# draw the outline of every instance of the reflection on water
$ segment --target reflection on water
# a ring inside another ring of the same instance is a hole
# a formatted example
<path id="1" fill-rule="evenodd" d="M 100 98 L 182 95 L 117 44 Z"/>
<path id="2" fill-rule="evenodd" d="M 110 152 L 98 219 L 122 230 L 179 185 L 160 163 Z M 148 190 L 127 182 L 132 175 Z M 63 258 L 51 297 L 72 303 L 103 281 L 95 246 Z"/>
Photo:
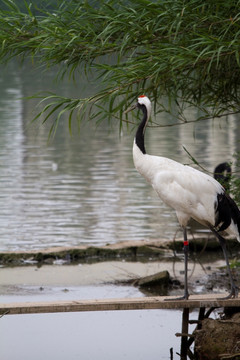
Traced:
<path id="1" fill-rule="evenodd" d="M 180 358 L 176 354 L 180 347 L 180 340 L 174 336 L 181 326 L 181 311 L 146 310 L 142 311 L 136 310 L 133 311 L 118 311 L 51 314 L 6 316 L 1 319 L 1 330 L 2 328 L 0 354 L 2 359 L 19 360 L 19 353 L 26 360 L 33 360 L 51 359 L 66 360 L 80 359 L 89 360 L 96 359 L 113 360 L 144 360 L 148 359 L 155 360 L 170 360 L 170 348 L 174 348 L 174 359 Z M 171 334 L 168 328 L 171 327 Z"/>
<path id="2" fill-rule="evenodd" d="M 151 188 L 134 169 L 131 150 L 134 132 L 124 129 L 119 137 L 118 123 L 114 123 L 110 132 L 108 124 L 101 123 L 96 129 L 94 123 L 81 124 L 80 134 L 69 135 L 67 121 L 61 123 L 53 141 L 47 145 L 49 126 L 42 126 L 40 122 L 32 124 L 30 122 L 36 113 L 36 101 L 19 99 L 42 90 L 52 90 L 68 96 L 83 96 L 89 90 L 85 83 L 75 86 L 67 80 L 59 84 L 53 81 L 56 73 L 31 69 L 29 65 L 21 68 L 12 63 L 6 68 L 2 68 L 1 74 L 0 101 L 0 219 L 1 233 L 0 250 L 30 249 L 43 247 L 87 244 L 100 245 L 119 241 L 164 238 L 172 238 L 178 226 L 174 212 L 161 203 Z M 223 120 L 214 122 L 200 123 L 195 126 L 192 124 L 171 128 L 148 130 L 146 147 L 149 153 L 171 157 L 185 163 L 190 163 L 182 148 L 183 144 L 208 170 L 212 170 L 218 162 L 232 160 L 232 154 L 238 150 L 238 136 L 237 119 L 232 117 L 229 121 Z M 156 120 L 167 122 L 168 118 Z"/>

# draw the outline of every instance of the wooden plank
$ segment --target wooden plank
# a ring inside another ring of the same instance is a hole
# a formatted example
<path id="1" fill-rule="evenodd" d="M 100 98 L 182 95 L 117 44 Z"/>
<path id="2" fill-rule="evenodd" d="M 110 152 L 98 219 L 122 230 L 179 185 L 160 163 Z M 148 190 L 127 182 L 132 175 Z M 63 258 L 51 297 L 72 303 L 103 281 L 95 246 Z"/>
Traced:
<path id="1" fill-rule="evenodd" d="M 154 309 L 180 309 L 187 308 L 192 309 L 206 307 L 204 308 L 215 307 L 240 307 L 240 298 L 224 300 L 220 299 L 222 295 L 217 295 L 195 295 L 190 297 L 189 300 L 174 300 L 170 301 L 171 297 L 155 297 L 133 298 L 100 299 L 92 300 L 55 301 L 37 302 L 9 303 L 8 304 L 0 303 L 0 315 L 25 314 L 50 313 L 63 312 L 99 311 L 131 310 Z"/>

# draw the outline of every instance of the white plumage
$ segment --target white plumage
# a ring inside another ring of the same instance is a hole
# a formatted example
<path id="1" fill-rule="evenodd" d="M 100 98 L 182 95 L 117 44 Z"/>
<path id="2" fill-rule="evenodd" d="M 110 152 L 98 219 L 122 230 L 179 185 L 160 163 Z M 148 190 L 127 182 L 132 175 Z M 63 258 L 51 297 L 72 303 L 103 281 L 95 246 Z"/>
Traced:
<path id="1" fill-rule="evenodd" d="M 231 275 L 226 250 L 225 239 L 218 233 L 224 231 L 240 240 L 240 213 L 238 208 L 234 201 L 227 195 L 224 188 L 213 178 L 208 175 L 193 168 L 164 157 L 153 156 L 146 153 L 144 143 L 144 134 L 151 111 L 151 103 L 147 96 L 142 95 L 138 98 L 138 102 L 127 111 L 137 107 L 141 109 L 143 113 L 143 118 L 136 133 L 133 146 L 133 156 L 134 164 L 137 170 L 152 186 L 164 203 L 175 209 L 178 220 L 183 229 L 184 237 L 185 269 L 185 287 L 184 298 L 188 298 L 187 279 L 187 260 L 188 246 L 186 228 L 188 221 L 192 218 L 210 229 L 218 238 L 222 246 L 228 269 L 230 275 L 231 287 L 231 291 L 228 297 L 236 297 L 238 292 Z"/>

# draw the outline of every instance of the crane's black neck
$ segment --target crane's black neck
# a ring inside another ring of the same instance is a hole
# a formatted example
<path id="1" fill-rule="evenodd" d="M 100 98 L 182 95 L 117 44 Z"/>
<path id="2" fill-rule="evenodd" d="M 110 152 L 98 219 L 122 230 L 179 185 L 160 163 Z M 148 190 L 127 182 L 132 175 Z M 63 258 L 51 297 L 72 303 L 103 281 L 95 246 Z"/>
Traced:
<path id="1" fill-rule="evenodd" d="M 135 138 L 136 145 L 137 145 L 143 154 L 147 154 L 146 153 L 144 142 L 144 132 L 146 124 L 148 119 L 146 106 L 144 105 L 138 105 L 138 107 L 142 110 L 143 114 L 143 118 L 137 130 Z"/>

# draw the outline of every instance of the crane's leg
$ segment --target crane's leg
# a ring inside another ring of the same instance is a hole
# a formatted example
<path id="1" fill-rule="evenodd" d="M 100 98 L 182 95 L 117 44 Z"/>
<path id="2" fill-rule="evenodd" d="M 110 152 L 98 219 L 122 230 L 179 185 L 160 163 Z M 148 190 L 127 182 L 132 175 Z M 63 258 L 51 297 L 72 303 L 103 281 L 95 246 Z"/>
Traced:
<path id="1" fill-rule="evenodd" d="M 231 287 L 231 291 L 230 291 L 229 295 L 221 299 L 227 299 L 234 298 L 238 297 L 238 288 L 235 284 L 233 279 L 230 267 L 228 258 L 226 245 L 226 241 L 215 229 L 211 228 L 211 230 L 215 235 L 218 239 L 222 248 L 224 256 L 226 262 L 227 270 L 229 275 Z"/>
<path id="2" fill-rule="evenodd" d="M 187 238 L 187 231 L 185 226 L 183 230 L 184 242 L 184 294 L 183 299 L 185 299 L 187 300 L 189 296 L 188 289 L 188 262 L 189 244 Z"/>
<path id="3" fill-rule="evenodd" d="M 188 285 L 188 260 L 189 244 L 187 238 L 187 231 L 186 227 L 183 228 L 184 246 L 184 295 L 181 297 L 169 299 L 164 299 L 167 300 L 171 300 L 169 301 L 178 300 L 186 300 L 189 298 Z"/>

